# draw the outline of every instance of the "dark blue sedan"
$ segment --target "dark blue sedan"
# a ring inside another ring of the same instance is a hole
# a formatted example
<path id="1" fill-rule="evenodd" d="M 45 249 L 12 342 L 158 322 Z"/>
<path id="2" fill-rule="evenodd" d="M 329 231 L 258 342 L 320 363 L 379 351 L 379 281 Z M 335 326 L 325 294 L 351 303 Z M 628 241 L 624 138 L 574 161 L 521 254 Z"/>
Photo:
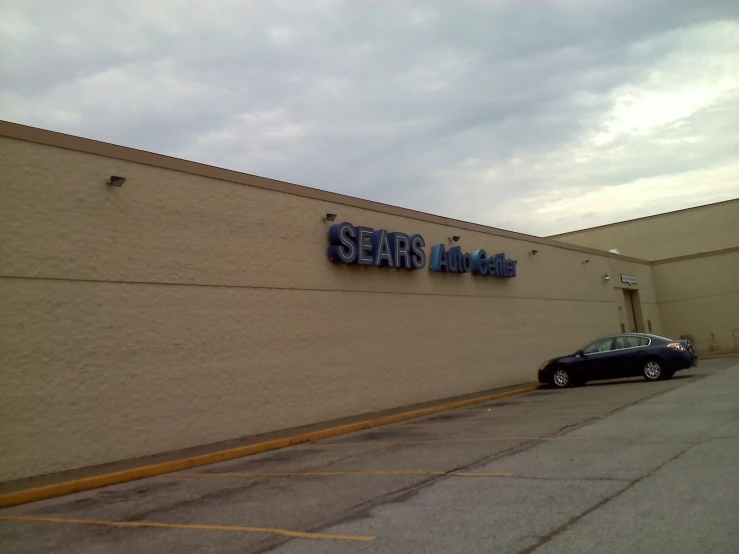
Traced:
<path id="1" fill-rule="evenodd" d="M 607 336 L 599 338 L 572 354 L 547 360 L 538 370 L 538 381 L 543 384 L 550 384 L 560 388 L 581 385 L 589 381 L 623 378 L 642 376 L 649 381 L 657 381 L 671 378 L 677 372 L 697 365 L 697 356 L 694 348 L 690 342 L 685 340 L 674 340 L 651 334 L 634 333 Z"/>

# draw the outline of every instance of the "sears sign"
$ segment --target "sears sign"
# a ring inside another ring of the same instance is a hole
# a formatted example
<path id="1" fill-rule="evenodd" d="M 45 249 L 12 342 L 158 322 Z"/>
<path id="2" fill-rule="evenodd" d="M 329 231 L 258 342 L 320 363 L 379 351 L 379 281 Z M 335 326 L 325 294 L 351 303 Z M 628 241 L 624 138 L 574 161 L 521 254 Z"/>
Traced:
<path id="1" fill-rule="evenodd" d="M 424 248 L 426 244 L 424 238 L 418 234 L 411 235 L 400 232 L 373 229 L 369 227 L 355 226 L 347 222 L 334 224 L 329 230 L 329 239 L 328 256 L 332 262 L 343 264 L 352 264 L 412 270 L 421 270 L 427 266 L 427 257 Z M 517 277 L 517 261 L 507 258 L 503 252 L 489 256 L 482 248 L 465 254 L 459 245 L 447 250 L 443 244 L 436 244 L 431 249 L 430 271 L 450 273 L 471 273 L 475 275 L 509 278 Z"/>

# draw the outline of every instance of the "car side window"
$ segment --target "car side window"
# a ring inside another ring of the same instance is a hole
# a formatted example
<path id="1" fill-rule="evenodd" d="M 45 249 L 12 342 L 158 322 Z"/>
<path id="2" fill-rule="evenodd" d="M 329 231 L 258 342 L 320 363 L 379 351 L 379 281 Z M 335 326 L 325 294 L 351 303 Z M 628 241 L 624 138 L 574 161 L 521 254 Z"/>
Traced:
<path id="1" fill-rule="evenodd" d="M 596 341 L 583 349 L 583 353 L 590 354 L 602 352 L 606 352 L 611 350 L 612 338 L 607 338 Z"/>
<path id="2" fill-rule="evenodd" d="M 626 336 L 621 337 L 617 337 L 616 342 L 616 349 L 628 348 L 632 348 L 640 345 L 640 340 L 638 337 Z"/>
<path id="3" fill-rule="evenodd" d="M 636 345 L 634 346 L 648 346 L 650 342 L 649 343 L 649 339 L 641 337 L 635 338 Z"/>

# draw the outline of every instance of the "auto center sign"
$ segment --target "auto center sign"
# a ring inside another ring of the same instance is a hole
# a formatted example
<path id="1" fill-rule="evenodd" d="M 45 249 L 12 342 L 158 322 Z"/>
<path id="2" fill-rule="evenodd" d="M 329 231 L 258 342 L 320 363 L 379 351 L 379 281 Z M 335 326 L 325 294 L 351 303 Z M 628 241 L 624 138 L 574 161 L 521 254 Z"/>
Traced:
<path id="1" fill-rule="evenodd" d="M 332 225 L 329 230 L 329 239 L 328 256 L 333 263 L 351 264 L 410 270 L 422 270 L 428 266 L 430 271 L 448 273 L 471 273 L 475 275 L 505 278 L 514 278 L 517 274 L 517 261 L 507 258 L 504 253 L 488 254 L 485 250 L 480 249 L 467 253 L 458 245 L 447 250 L 444 244 L 433 245 L 429 262 L 424 248 L 426 244 L 424 238 L 418 234 L 410 235 L 399 232 L 389 232 L 343 222 Z"/>

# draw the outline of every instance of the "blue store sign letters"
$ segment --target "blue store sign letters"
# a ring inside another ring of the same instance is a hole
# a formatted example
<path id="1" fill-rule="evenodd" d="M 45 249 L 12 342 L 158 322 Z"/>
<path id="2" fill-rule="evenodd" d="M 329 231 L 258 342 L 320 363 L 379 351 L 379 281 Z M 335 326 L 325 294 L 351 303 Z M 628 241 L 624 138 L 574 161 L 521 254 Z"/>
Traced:
<path id="1" fill-rule="evenodd" d="M 427 258 L 424 250 L 425 242 L 422 236 L 356 226 L 345 222 L 332 225 L 329 231 L 329 241 L 328 256 L 334 263 L 354 264 L 414 270 L 424 269 L 427 264 Z M 517 269 L 517 261 L 506 258 L 502 252 L 491 256 L 481 249 L 465 254 L 459 245 L 447 250 L 442 243 L 432 246 L 431 255 L 430 270 L 435 272 L 458 273 L 470 272 L 477 275 L 511 278 L 516 277 Z"/>

